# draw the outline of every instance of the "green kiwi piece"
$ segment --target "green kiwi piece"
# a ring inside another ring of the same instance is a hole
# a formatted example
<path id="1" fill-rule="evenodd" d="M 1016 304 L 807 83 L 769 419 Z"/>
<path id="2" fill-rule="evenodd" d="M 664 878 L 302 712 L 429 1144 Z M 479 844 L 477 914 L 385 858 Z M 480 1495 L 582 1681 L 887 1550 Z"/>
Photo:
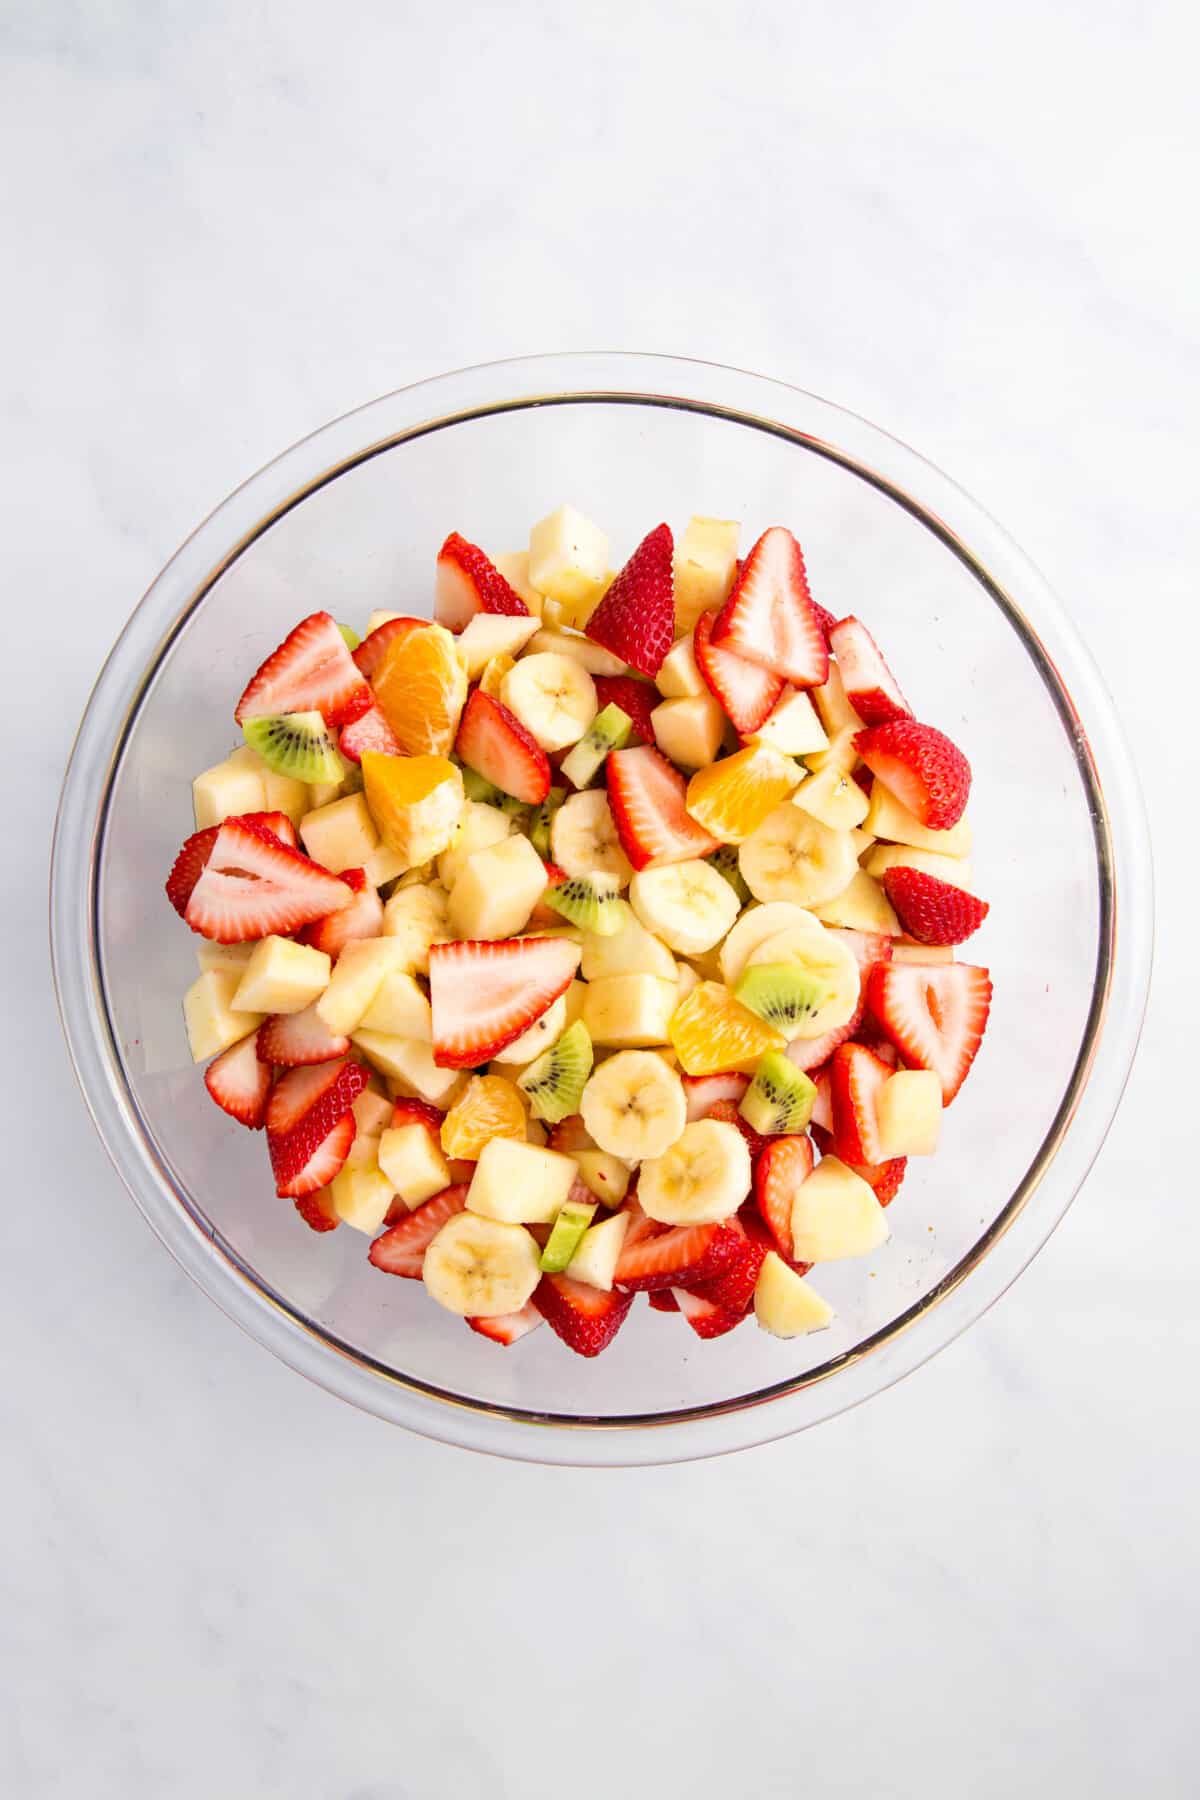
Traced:
<path id="1" fill-rule="evenodd" d="M 556 1217 L 549 1237 L 541 1254 L 540 1265 L 543 1272 L 560 1273 L 566 1269 L 576 1253 L 597 1210 L 597 1205 L 568 1200 L 562 1207 Z"/>
<path id="2" fill-rule="evenodd" d="M 733 845 L 722 845 L 707 860 L 728 883 L 734 890 L 743 907 L 751 898 L 750 891 L 741 875 L 737 847 Z"/>
<path id="3" fill-rule="evenodd" d="M 530 841 L 543 860 L 549 860 L 551 855 L 551 828 L 554 816 L 565 800 L 566 790 L 560 787 L 552 787 L 543 803 L 534 811 L 529 830 Z"/>
<path id="4" fill-rule="evenodd" d="M 763 1135 L 792 1134 L 804 1131 L 809 1124 L 817 1091 L 813 1082 L 780 1051 L 769 1051 L 760 1059 L 754 1077 L 740 1104 L 739 1111 L 753 1130 Z"/>
<path id="5" fill-rule="evenodd" d="M 632 722 L 628 714 L 614 704 L 609 704 L 601 710 L 561 764 L 562 773 L 580 790 L 586 788 L 598 772 L 610 751 L 621 748 L 627 743 L 632 731 Z"/>
<path id="6" fill-rule="evenodd" d="M 352 652 L 360 646 L 362 640 L 357 632 L 353 628 L 343 624 L 339 624 L 338 629 L 348 649 Z"/>
<path id="7" fill-rule="evenodd" d="M 544 895 L 544 902 L 572 924 L 602 937 L 614 935 L 622 929 L 625 922 L 623 911 L 619 903 L 619 883 L 615 877 L 598 872 L 580 877 L 570 877 L 549 888 Z"/>
<path id="8" fill-rule="evenodd" d="M 273 772 L 309 783 L 341 782 L 345 774 L 345 767 L 334 740 L 319 712 L 308 712 L 262 717 L 246 721 L 243 728 L 245 739 Z"/>
<path id="9" fill-rule="evenodd" d="M 526 1069 L 516 1084 L 528 1097 L 534 1116 L 548 1123 L 556 1123 L 578 1111 L 580 1100 L 593 1066 L 593 1050 L 590 1036 L 582 1022 L 577 1020 L 554 1044 Z"/>
<path id="10" fill-rule="evenodd" d="M 772 963 L 751 966 L 745 970 L 735 986 L 735 997 L 751 1011 L 790 1037 L 801 1023 L 812 1017 L 829 998 L 831 992 L 828 983 L 794 963 Z"/>
<path id="11" fill-rule="evenodd" d="M 529 809 L 526 804 L 507 794 L 470 767 L 463 765 L 462 770 L 464 793 L 466 799 L 494 806 L 508 816 L 523 822 L 528 819 Z"/>

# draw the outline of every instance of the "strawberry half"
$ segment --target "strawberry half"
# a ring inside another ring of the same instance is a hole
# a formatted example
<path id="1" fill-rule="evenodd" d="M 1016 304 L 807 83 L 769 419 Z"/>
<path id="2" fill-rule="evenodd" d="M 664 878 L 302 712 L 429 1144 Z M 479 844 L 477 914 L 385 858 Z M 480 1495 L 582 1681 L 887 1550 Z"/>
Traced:
<path id="1" fill-rule="evenodd" d="M 627 1292 L 688 1286 L 715 1278 L 739 1256 L 744 1235 L 734 1223 L 723 1222 L 671 1228 L 654 1236 L 637 1237 L 631 1244 L 632 1226 L 627 1234 L 614 1274 L 614 1284 Z"/>
<path id="2" fill-rule="evenodd" d="M 303 1198 L 328 1186 L 342 1170 L 348 1158 L 355 1136 L 355 1121 L 352 1113 L 345 1113 L 313 1145 L 310 1155 L 296 1173 L 285 1180 L 277 1180 L 277 1193 L 284 1198 Z"/>
<path id="3" fill-rule="evenodd" d="M 810 596 L 811 605 L 821 631 L 828 647 L 833 628 L 837 622 L 835 616 Z"/>
<path id="4" fill-rule="evenodd" d="M 712 641 L 714 623 L 718 615 L 712 612 L 701 615 L 694 629 L 693 640 L 695 660 L 701 677 L 739 733 L 745 736 L 757 731 L 771 714 L 782 695 L 786 684 L 778 676 L 730 650 L 717 647 Z"/>
<path id="5" fill-rule="evenodd" d="M 544 1323 L 542 1316 L 531 1300 L 518 1312 L 489 1317 L 468 1317 L 465 1322 L 474 1331 L 480 1335 L 507 1348 Z"/>
<path id="6" fill-rule="evenodd" d="M 583 1124 L 582 1117 L 576 1114 L 571 1115 L 554 1125 L 549 1133 L 547 1145 L 550 1149 L 569 1154 L 577 1150 L 595 1149 L 596 1145 Z"/>
<path id="7" fill-rule="evenodd" d="M 342 1062 L 290 1069 L 275 1085 L 268 1100 L 266 1119 L 268 1146 L 278 1194 L 295 1198 L 327 1184 L 345 1163 L 357 1126 L 351 1109 L 355 1099 L 367 1087 L 367 1071 L 357 1062 Z"/>
<path id="8" fill-rule="evenodd" d="M 480 548 L 453 531 L 446 539 L 438 555 L 434 612 L 435 621 L 455 633 L 461 632 L 473 617 L 480 612 L 524 617 L 529 617 L 529 609 L 507 580 Z"/>
<path id="9" fill-rule="evenodd" d="M 863 988 L 856 1011 L 845 1025 L 835 1028 L 815 1039 L 795 1039 L 788 1047 L 788 1058 L 801 1070 L 810 1074 L 824 1065 L 840 1045 L 854 1037 L 862 1022 L 866 1007 L 865 989 L 867 977 L 865 972 L 862 978 Z"/>
<path id="10" fill-rule="evenodd" d="M 234 715 L 238 724 L 257 717 L 319 710 L 329 727 L 350 724 L 373 705 L 373 696 L 331 615 L 322 611 L 303 619 L 276 650 L 261 664 L 240 698 Z"/>
<path id="11" fill-rule="evenodd" d="M 393 1127 L 398 1128 L 409 1124 L 418 1123 L 426 1127 L 440 1144 L 440 1134 L 445 1114 L 429 1102 L 403 1096 L 395 1100 L 392 1121 Z"/>
<path id="12" fill-rule="evenodd" d="M 863 977 L 878 962 L 889 962 L 892 957 L 892 943 L 891 938 L 882 934 L 866 932 L 850 928 L 826 927 L 837 938 L 842 941 L 855 957 Z"/>
<path id="13" fill-rule="evenodd" d="M 595 1357 L 609 1345 L 624 1321 L 632 1304 L 632 1295 L 603 1291 L 560 1274 L 544 1275 L 533 1297 L 533 1304 L 559 1338 L 572 1350 L 585 1357 Z"/>
<path id="14" fill-rule="evenodd" d="M 417 630 L 429 626 L 430 620 L 406 616 L 399 616 L 383 623 L 367 636 L 352 654 L 352 659 L 362 676 L 369 682 L 373 680 L 393 644 Z"/>
<path id="15" fill-rule="evenodd" d="M 868 979 L 868 1002 L 871 1011 L 908 1066 L 933 1070 L 941 1080 L 944 1106 L 950 1105 L 972 1065 L 986 1027 L 993 988 L 987 968 L 957 963 L 938 965 L 896 964 L 876 965 Z"/>
<path id="16" fill-rule="evenodd" d="M 341 755 L 355 763 L 360 763 L 365 751 L 394 755 L 402 755 L 402 748 L 381 710 L 373 704 L 361 717 L 342 729 L 339 741 Z"/>
<path id="17" fill-rule="evenodd" d="M 829 634 L 830 647 L 836 658 L 846 695 L 855 711 L 867 726 L 884 723 L 892 719 L 912 716 L 912 712 L 871 633 L 855 617 L 851 616 L 835 624 Z"/>
<path id="18" fill-rule="evenodd" d="M 987 902 L 928 873 L 911 867 L 898 866 L 886 871 L 882 879 L 885 892 L 906 932 L 919 943 L 928 946 L 960 945 L 985 921 L 990 909 Z"/>
<path id="19" fill-rule="evenodd" d="M 596 689 L 599 712 L 612 703 L 624 711 L 631 721 L 634 735 L 646 744 L 655 744 L 655 738 L 651 714 L 662 698 L 655 687 L 632 676 L 605 676 L 597 675 L 592 677 Z"/>
<path id="20" fill-rule="evenodd" d="M 742 1233 L 743 1245 L 738 1254 L 721 1274 L 709 1281 L 691 1286 L 689 1291 L 693 1296 L 704 1299 L 733 1315 L 735 1320 L 744 1315 L 752 1302 L 757 1280 L 767 1253 L 776 1247 L 773 1235 L 756 1212 L 747 1208 L 745 1216 L 732 1221 Z"/>
<path id="21" fill-rule="evenodd" d="M 754 1180 L 754 1200 L 760 1215 L 769 1231 L 780 1254 L 791 1264 L 794 1250 L 791 1224 L 792 1204 L 796 1191 L 812 1171 L 814 1162 L 813 1143 L 806 1134 L 775 1137 L 767 1146 L 755 1167 Z"/>
<path id="22" fill-rule="evenodd" d="M 890 1065 L 863 1045 L 847 1043 L 837 1049 L 830 1064 L 834 1147 L 837 1157 L 852 1166 L 883 1161 L 877 1113 L 879 1091 L 893 1071 Z"/>
<path id="23" fill-rule="evenodd" d="M 471 694 L 462 715 L 454 747 L 459 759 L 502 791 L 527 804 L 541 805 L 552 786 L 549 759 L 527 728 L 503 703 L 477 688 Z"/>
<path id="24" fill-rule="evenodd" d="M 481 940 L 433 945 L 429 956 L 434 1060 L 445 1068 L 473 1068 L 487 1061 L 525 1032 L 571 984 L 579 959 L 579 948 L 564 938 L 522 938 L 504 941 Z"/>
<path id="25" fill-rule="evenodd" d="M 651 1290 L 647 1295 L 647 1299 L 650 1309 L 660 1312 L 678 1313 L 679 1305 L 674 1293 L 671 1289 Z"/>
<path id="26" fill-rule="evenodd" d="M 183 916 L 192 931 L 220 943 L 239 943 L 275 934 L 285 935 L 350 903 L 351 889 L 327 870 L 281 842 L 268 831 L 233 818 L 220 825 L 208 859 L 188 899 Z"/>
<path id="27" fill-rule="evenodd" d="M 649 533 L 625 564 L 589 618 L 584 631 L 589 638 L 611 651 L 629 666 L 650 677 L 656 676 L 674 641 L 673 536 L 665 522 Z"/>
<path id="28" fill-rule="evenodd" d="M 679 1288 L 671 1291 L 678 1310 L 698 1337 L 707 1341 L 722 1336 L 742 1323 L 746 1315 L 744 1309 L 738 1310 L 725 1306 L 705 1295 Z"/>
<path id="29" fill-rule="evenodd" d="M 354 890 L 349 904 L 306 926 L 297 935 L 299 941 L 323 951 L 335 960 L 348 942 L 381 936 L 384 914 L 383 903 L 374 887 L 367 884 L 364 871 L 356 868 L 341 871 L 338 880 Z"/>
<path id="30" fill-rule="evenodd" d="M 273 1015 L 264 1021 L 257 1031 L 257 1056 L 261 1064 L 291 1067 L 314 1065 L 336 1060 L 349 1052 L 351 1045 L 348 1037 L 331 1032 L 320 1017 L 315 1002 L 295 1014 Z"/>
<path id="31" fill-rule="evenodd" d="M 648 745 L 610 752 L 605 765 L 609 803 L 623 849 L 635 870 L 704 857 L 718 848 L 720 844 L 689 815 L 685 806 L 686 784 L 684 778 L 658 750 Z"/>
<path id="32" fill-rule="evenodd" d="M 220 826 L 210 826 L 193 834 L 184 842 L 165 885 L 168 899 L 181 918 L 185 917 L 187 905 L 197 881 L 207 865 L 220 830 Z M 299 840 L 294 827 L 286 815 L 278 812 L 256 812 L 237 816 L 243 824 L 255 825 L 268 832 L 289 848 L 299 849 Z"/>
<path id="33" fill-rule="evenodd" d="M 383 1272 L 408 1279 L 421 1279 L 425 1251 L 447 1220 L 464 1209 L 468 1189 L 466 1184 L 458 1184 L 444 1189 L 386 1230 L 371 1243 L 368 1253 L 370 1263 Z"/>
<path id="34" fill-rule="evenodd" d="M 854 741 L 859 755 L 868 767 L 926 828 L 934 830 L 950 829 L 960 820 L 968 802 L 972 774 L 966 757 L 949 738 L 935 728 L 904 717 L 860 732 Z"/>
<path id="35" fill-rule="evenodd" d="M 273 1071 L 258 1060 L 253 1033 L 219 1055 L 208 1067 L 204 1076 L 205 1085 L 211 1097 L 220 1108 L 247 1128 L 258 1131 L 264 1125 Z"/>
<path id="36" fill-rule="evenodd" d="M 880 1205 L 887 1206 L 895 1197 L 903 1183 L 907 1166 L 907 1158 L 893 1158 L 881 1164 L 848 1164 L 852 1171 L 871 1186 Z M 836 1153 L 832 1131 L 813 1125 L 814 1139 L 823 1156 Z"/>
<path id="37" fill-rule="evenodd" d="M 821 1127 L 832 1133 L 833 1120 L 832 1107 L 832 1086 L 829 1066 L 826 1067 L 817 1071 L 814 1077 L 816 1091 L 810 1123 L 810 1129 Z"/>
<path id="38" fill-rule="evenodd" d="M 713 1106 L 722 1101 L 740 1102 L 750 1084 L 750 1076 L 744 1073 L 731 1072 L 699 1076 L 681 1075 L 687 1106 L 687 1120 L 693 1122 L 708 1117 Z"/>
<path id="39" fill-rule="evenodd" d="M 719 649 L 730 650 L 796 686 L 805 688 L 824 684 L 828 676 L 829 658 L 826 639 L 813 607 L 800 546 L 788 529 L 774 526 L 763 533 L 742 564 L 729 596 L 713 624 L 712 643 Z"/>
<path id="40" fill-rule="evenodd" d="M 311 1230 L 320 1233 L 328 1232 L 337 1228 L 340 1222 L 334 1206 L 329 1188 L 322 1188 L 296 1198 L 294 1202 L 296 1211 Z"/>

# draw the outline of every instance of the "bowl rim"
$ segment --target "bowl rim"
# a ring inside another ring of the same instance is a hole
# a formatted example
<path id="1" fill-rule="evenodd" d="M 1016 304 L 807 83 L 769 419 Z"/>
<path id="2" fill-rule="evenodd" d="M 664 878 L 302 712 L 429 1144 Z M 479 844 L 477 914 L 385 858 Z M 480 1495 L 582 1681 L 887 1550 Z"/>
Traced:
<path id="1" fill-rule="evenodd" d="M 55 827 L 50 890 L 51 958 L 58 1009 L 76 1078 L 104 1148 L 151 1227 L 198 1285 L 242 1327 L 296 1370 L 365 1410 L 446 1442 L 529 1460 L 586 1464 L 656 1462 L 716 1454 L 792 1433 L 879 1392 L 935 1354 L 992 1305 L 1039 1250 L 1068 1208 L 1101 1146 L 1128 1077 L 1144 1014 L 1152 960 L 1153 898 L 1148 832 L 1137 779 L 1114 709 L 1091 659 L 1041 574 L 978 503 L 915 451 L 861 418 L 804 390 L 723 365 L 628 352 L 568 353 L 476 365 L 401 388 L 333 420 L 276 457 L 231 493 L 189 537 L 152 583 L 113 647 L 89 698 L 66 770 Z M 668 1411 L 604 1416 L 540 1412 L 465 1397 L 390 1369 L 309 1319 L 260 1279 L 174 1182 L 125 1078 L 105 994 L 96 891 L 109 801 L 121 754 L 162 658 L 215 583 L 264 532 L 319 489 L 381 453 L 436 431 L 527 408 L 597 403 L 663 407 L 715 417 L 774 436 L 840 466 L 907 511 L 964 565 L 1014 629 L 1059 713 L 1090 806 L 1099 904 L 1097 963 L 1088 1018 L 1072 1074 L 1038 1152 L 1009 1200 L 952 1269 L 902 1313 L 834 1359 L 749 1394 Z M 1028 1203 L 1053 1174 L 1055 1192 L 1034 1219 Z M 997 1280 L 968 1282 L 987 1266 Z M 912 1327 L 929 1323 L 918 1347 Z"/>

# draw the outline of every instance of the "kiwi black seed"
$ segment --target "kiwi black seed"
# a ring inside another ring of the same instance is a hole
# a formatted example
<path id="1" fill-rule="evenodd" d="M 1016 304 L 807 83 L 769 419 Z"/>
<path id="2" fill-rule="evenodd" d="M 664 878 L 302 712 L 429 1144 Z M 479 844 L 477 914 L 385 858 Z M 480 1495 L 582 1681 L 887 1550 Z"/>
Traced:
<path id="1" fill-rule="evenodd" d="M 752 1129 L 763 1135 L 790 1134 L 805 1131 L 810 1121 L 817 1090 L 813 1082 L 780 1051 L 769 1051 L 761 1058 L 750 1086 L 741 1102 L 739 1110 Z"/>
<path id="2" fill-rule="evenodd" d="M 320 712 L 308 712 L 260 717 L 246 721 L 243 727 L 245 739 L 273 772 L 309 783 L 340 782 L 347 770 Z"/>

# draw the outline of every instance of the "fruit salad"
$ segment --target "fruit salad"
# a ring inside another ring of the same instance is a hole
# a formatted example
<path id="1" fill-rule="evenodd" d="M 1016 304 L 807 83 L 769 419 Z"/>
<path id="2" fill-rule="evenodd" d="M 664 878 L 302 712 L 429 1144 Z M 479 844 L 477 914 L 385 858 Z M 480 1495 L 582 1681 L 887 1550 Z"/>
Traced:
<path id="1" fill-rule="evenodd" d="M 639 1295 L 705 1340 L 749 1320 L 784 1340 L 830 1325 L 820 1265 L 886 1253 L 888 1214 L 915 1158 L 931 1155 L 984 1034 L 992 991 L 988 970 L 955 954 L 989 912 L 972 887 L 968 759 L 939 729 L 916 718 L 869 628 L 855 616 L 836 619 L 811 597 L 800 545 L 787 527 L 770 527 L 740 556 L 736 522 L 694 517 L 679 541 L 660 523 L 613 574 L 606 533 L 570 506 L 535 524 L 524 552 L 490 555 L 455 532 L 437 554 L 432 611 L 373 613 L 360 637 L 323 611 L 304 618 L 252 676 L 233 712 L 244 742 L 193 782 L 195 824 L 165 884 L 169 901 L 198 938 L 199 974 L 183 1002 L 190 1048 L 214 1103 L 242 1127 L 264 1131 L 274 1190 L 314 1232 L 358 1231 L 379 1274 L 422 1282 L 431 1300 L 505 1347 L 542 1325 L 587 1358 L 609 1346 Z"/>

